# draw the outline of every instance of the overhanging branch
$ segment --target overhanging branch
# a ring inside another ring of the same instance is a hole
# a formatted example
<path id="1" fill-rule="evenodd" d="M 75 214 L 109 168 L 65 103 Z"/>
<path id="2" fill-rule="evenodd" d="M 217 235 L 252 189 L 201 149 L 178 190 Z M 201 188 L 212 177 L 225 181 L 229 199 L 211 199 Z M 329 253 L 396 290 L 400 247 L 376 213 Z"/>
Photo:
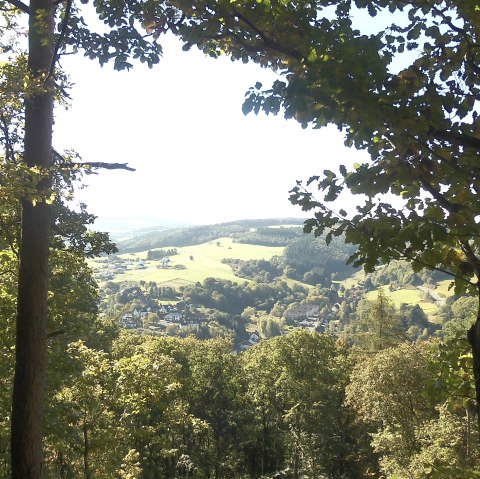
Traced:
<path id="1" fill-rule="evenodd" d="M 68 165 L 64 165 L 68 168 L 83 168 L 100 169 L 117 170 L 136 171 L 135 168 L 130 167 L 125 163 L 119 163 L 97 162 L 80 162 L 76 163 L 69 163 Z"/>
<path id="2" fill-rule="evenodd" d="M 9 3 L 21 11 L 27 14 L 31 13 L 30 12 L 30 10 L 28 6 L 21 1 L 19 0 L 7 0 L 8 2 Z"/>
<path id="3" fill-rule="evenodd" d="M 135 168 L 129 167 L 127 163 L 120 163 L 98 162 L 75 162 L 67 161 L 59 152 L 52 148 L 52 152 L 55 159 L 54 164 L 61 169 L 69 170 L 74 169 L 79 169 L 83 168 L 88 169 L 98 169 L 117 170 L 136 171 Z"/>
<path id="4" fill-rule="evenodd" d="M 237 18 L 251 29 L 256 34 L 263 40 L 264 46 L 284 55 L 292 58 L 300 62 L 304 57 L 298 50 L 290 46 L 282 44 L 274 40 L 261 30 L 251 21 L 241 13 L 237 9 L 233 13 Z"/>

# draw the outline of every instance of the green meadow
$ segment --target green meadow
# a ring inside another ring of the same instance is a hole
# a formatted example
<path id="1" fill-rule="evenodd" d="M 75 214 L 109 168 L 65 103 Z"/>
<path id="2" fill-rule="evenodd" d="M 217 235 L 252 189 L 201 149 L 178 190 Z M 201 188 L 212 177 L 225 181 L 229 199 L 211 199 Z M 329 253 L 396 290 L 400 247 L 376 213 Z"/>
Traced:
<path id="1" fill-rule="evenodd" d="M 413 305 L 418 304 L 425 313 L 431 322 L 436 322 L 436 315 L 438 312 L 438 307 L 435 302 L 427 301 L 424 300 L 424 293 L 420 290 L 413 287 L 411 288 L 400 289 L 395 291 L 390 291 L 385 287 L 384 290 L 387 297 L 392 300 L 396 308 L 400 308 L 401 304 L 405 303 L 406 304 Z M 378 289 L 368 292 L 365 296 L 366 300 L 373 301 L 378 297 Z M 436 288 L 435 292 L 440 292 Z"/>
<path id="2" fill-rule="evenodd" d="M 447 279 L 436 283 L 436 287 L 435 290 L 439 295 L 444 297 L 447 298 L 453 295 L 454 294 L 454 290 L 452 286 L 452 280 Z"/>
<path id="3" fill-rule="evenodd" d="M 271 247 L 238 243 L 234 243 L 231 238 L 221 238 L 217 240 L 197 245 L 184 247 L 177 247 L 178 254 L 170 257 L 171 262 L 168 268 L 161 268 L 161 261 L 146 261 L 147 251 L 118 255 L 123 259 L 140 259 L 147 268 L 138 270 L 135 266 L 129 266 L 129 270 L 122 274 L 117 274 L 113 280 L 114 282 L 127 281 L 137 282 L 142 281 L 154 281 L 160 285 L 179 286 L 191 283 L 201 282 L 208 276 L 240 283 L 248 280 L 235 276 L 230 266 L 221 262 L 222 259 L 227 258 L 246 260 L 270 259 L 272 257 L 283 253 L 284 247 Z M 91 266 L 96 269 L 100 266 L 98 262 L 92 261 Z"/>

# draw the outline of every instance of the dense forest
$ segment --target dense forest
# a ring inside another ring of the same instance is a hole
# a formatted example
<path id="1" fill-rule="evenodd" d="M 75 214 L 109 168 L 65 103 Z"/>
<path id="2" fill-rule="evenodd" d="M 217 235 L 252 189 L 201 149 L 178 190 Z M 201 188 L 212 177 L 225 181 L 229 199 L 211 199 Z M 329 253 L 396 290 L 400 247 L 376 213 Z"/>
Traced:
<path id="1" fill-rule="evenodd" d="M 93 477 L 167 478 L 190 477 L 207 478 L 236 477 L 330 478 L 391 477 L 475 477 L 478 460 L 478 432 L 473 410 L 473 386 L 465 372 L 471 360 L 463 333 L 475 314 L 474 298 L 459 298 L 450 304 L 444 326 L 425 338 L 413 341 L 404 334 L 411 323 L 418 326 L 426 319 L 413 311 L 398 311 L 381 292 L 375 301 L 362 300 L 343 328 L 333 333 L 321 333 L 301 328 L 261 342 L 239 354 L 233 354 L 232 336 L 219 334 L 208 340 L 149 334 L 148 330 L 130 331 L 120 328 L 114 317 L 98 317 L 94 283 L 87 287 L 88 269 L 79 266 L 75 272 L 57 268 L 54 276 L 55 294 L 50 311 L 51 336 L 49 340 L 45 451 L 45 469 L 48 478 Z M 249 289 L 213 279 L 183 292 L 183 298 L 232 311 L 224 318 L 238 318 L 246 325 L 263 301 L 275 293 L 275 286 L 259 284 Z M 1 477 L 9 478 L 8 439 L 8 410 L 13 362 L 11 327 L 2 331 L 2 379 Z M 276 296 L 288 304 L 306 299 L 320 305 L 349 295 L 336 289 L 297 290 L 297 296 Z M 139 295 L 132 288 L 119 299 L 126 303 Z M 285 294 L 291 293 L 284 284 Z"/>
<path id="2" fill-rule="evenodd" d="M 146 281 L 135 285 L 106 281 L 99 291 L 80 251 L 65 246 L 64 250 L 51 258 L 52 273 L 49 323 L 46 425 L 44 436 L 44 464 L 46 477 L 200 478 L 245 477 L 319 478 L 404 477 L 422 479 L 428 477 L 476 477 L 478 432 L 474 412 L 472 380 L 465 372 L 471 361 L 464 332 L 475 317 L 475 298 L 451 296 L 442 307 L 442 324 L 432 324 L 419 306 L 395 307 L 380 287 L 374 300 L 365 299 L 366 290 L 383 286 L 394 288 L 431 285 L 445 276 L 425 272 L 416 277 L 408 263 L 395 261 L 348 288 L 328 272 L 316 286 L 288 285 L 285 279 L 262 281 L 271 270 L 272 261 L 247 262 L 258 281 L 234 283 L 214 278 L 177 289 Z M 1 477 L 10 478 L 9 415 L 14 354 L 14 276 L 3 284 L 2 373 L 0 445 Z M 323 268 L 322 259 L 333 261 L 342 249 L 328 248 L 320 239 L 309 237 L 291 240 L 304 248 L 284 249 L 293 273 L 301 277 L 305 268 Z M 190 304 L 189 314 L 207 318 L 198 328 L 148 328 L 160 318 L 159 304 Z M 144 325 L 132 330 L 123 328 L 119 318 L 131 311 L 151 308 Z M 318 307 L 314 316 L 321 327 L 300 327 L 300 320 L 290 313 L 305 305 Z M 323 254 L 300 255 L 295 262 L 295 253 L 310 246 Z M 243 349 L 254 327 L 261 338 Z M 285 267 L 286 257 L 277 257 L 272 263 Z M 5 272 L 15 259 L 3 257 Z M 97 246 L 108 252 L 113 247 L 105 241 Z M 174 246 L 160 252 L 176 255 Z M 60 244 L 60 236 L 51 239 Z"/>
<path id="3" fill-rule="evenodd" d="M 296 218 L 278 218 L 280 219 L 244 220 L 213 225 L 170 229 L 160 232 L 156 231 L 136 236 L 130 239 L 122 241 L 119 245 L 120 250 L 124 252 L 135 252 L 174 246 L 178 247 L 203 243 L 223 237 L 233 237 L 236 241 L 273 246 L 285 246 L 291 239 L 301 237 L 302 221 Z M 297 225 L 297 228 L 282 228 L 281 225 Z M 278 234 L 272 235 L 272 229 Z"/>

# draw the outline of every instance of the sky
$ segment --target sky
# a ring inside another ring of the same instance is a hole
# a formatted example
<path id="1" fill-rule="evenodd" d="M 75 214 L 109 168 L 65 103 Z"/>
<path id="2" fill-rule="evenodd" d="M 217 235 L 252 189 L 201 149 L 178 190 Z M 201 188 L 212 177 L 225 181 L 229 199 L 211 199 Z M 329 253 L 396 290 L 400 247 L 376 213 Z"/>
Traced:
<path id="1" fill-rule="evenodd" d="M 245 92 L 258 81 L 268 86 L 274 78 L 272 73 L 253 64 L 233 63 L 228 58 L 212 59 L 195 49 L 184 53 L 174 37 L 163 40 L 164 54 L 160 64 L 151 69 L 138 63 L 129 72 L 116 72 L 109 66 L 99 67 L 97 63 L 77 55 L 63 60 L 61 65 L 69 74 L 74 85 L 70 93 L 72 100 L 68 110 L 57 109 L 53 141 L 57 150 L 73 148 L 87 161 L 127 163 L 135 172 L 105 170 L 85 178 L 89 186 L 77 192 L 77 198 L 88 205 L 88 210 L 99 217 L 99 224 L 121 218 L 142 226 L 172 222 L 195 224 L 210 224 L 249 218 L 305 217 L 305 213 L 288 202 L 289 191 L 298 180 L 305 180 L 326 168 L 335 169 L 340 164 L 350 165 L 366 159 L 366 154 L 344 148 L 342 136 L 334 127 L 318 130 L 304 129 L 295 121 L 262 114 L 244 116 L 241 109 Z"/>

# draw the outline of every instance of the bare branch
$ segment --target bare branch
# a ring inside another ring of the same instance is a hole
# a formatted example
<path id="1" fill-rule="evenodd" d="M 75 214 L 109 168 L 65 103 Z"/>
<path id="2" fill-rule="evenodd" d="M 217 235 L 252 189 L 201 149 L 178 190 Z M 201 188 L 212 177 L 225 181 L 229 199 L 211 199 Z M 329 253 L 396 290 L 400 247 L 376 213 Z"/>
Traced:
<path id="1" fill-rule="evenodd" d="M 75 168 L 73 167 L 81 168 L 104 169 L 113 170 L 117 170 L 136 171 L 135 168 L 130 167 L 125 163 L 118 163 L 96 162 L 80 162 L 76 163 L 70 163 L 64 166 L 68 168 Z"/>
<path id="2" fill-rule="evenodd" d="M 54 163 L 62 169 L 69 170 L 67 169 L 82 168 L 99 169 L 118 170 L 118 169 L 130 171 L 136 171 L 135 168 L 130 167 L 125 163 L 119 163 L 97 162 L 71 162 L 66 160 L 59 152 L 52 148 L 53 157 L 54 156 L 56 161 Z"/>

